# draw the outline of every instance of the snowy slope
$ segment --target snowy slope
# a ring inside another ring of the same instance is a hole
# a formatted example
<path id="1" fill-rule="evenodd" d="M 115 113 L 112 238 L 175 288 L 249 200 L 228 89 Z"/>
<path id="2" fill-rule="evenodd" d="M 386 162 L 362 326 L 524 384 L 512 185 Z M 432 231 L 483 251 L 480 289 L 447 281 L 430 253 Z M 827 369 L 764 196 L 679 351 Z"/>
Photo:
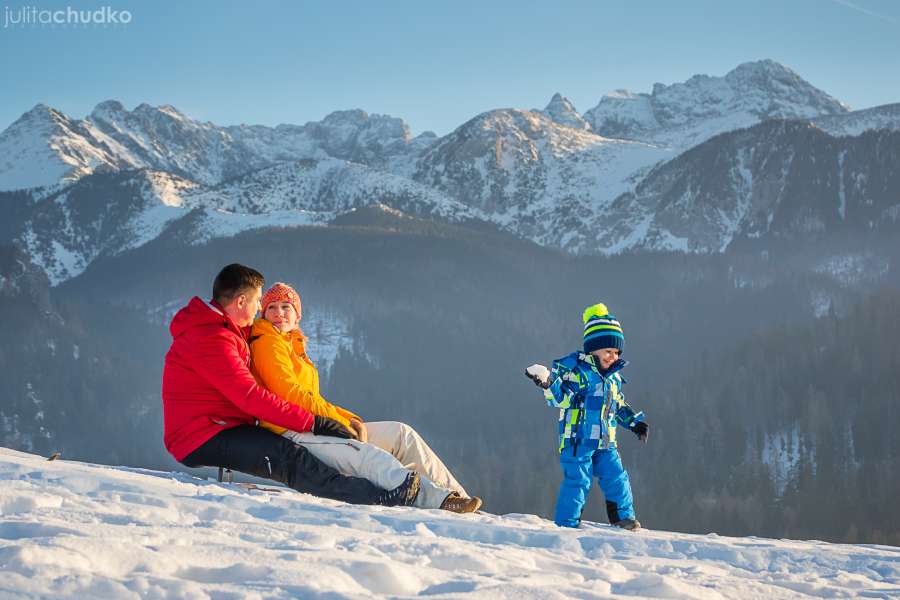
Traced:
<path id="1" fill-rule="evenodd" d="M 590 130 L 591 126 L 578 112 L 570 100 L 557 92 L 551 99 L 547 106 L 541 112 L 557 123 L 563 125 L 577 129 Z"/>
<path id="2" fill-rule="evenodd" d="M 279 493 L 251 492 L 178 474 L 57 461 L 0 448 L 0 597 L 108 598 L 355 598 L 428 596 L 442 598 L 609 598 L 613 597 L 718 598 L 892 597 L 900 595 L 900 548 L 696 535 L 649 531 L 630 533 L 591 523 L 578 530 L 563 530 L 533 515 L 459 515 L 405 508 L 360 507 L 286 491 Z"/>
<path id="3" fill-rule="evenodd" d="M 211 206 L 228 211 L 262 215 L 278 210 L 303 210 L 333 216 L 352 209 L 382 203 L 406 212 L 456 220 L 476 218 L 478 213 L 444 194 L 403 177 L 348 161 L 329 158 L 280 163 L 242 176 L 191 195 L 186 202 L 193 206 Z"/>
<path id="4" fill-rule="evenodd" d="M 877 229 L 887 230 L 896 227 L 900 204 L 896 191 L 900 182 L 900 133 L 885 129 L 854 137 L 834 137 L 806 120 L 772 120 L 744 129 L 719 135 L 654 168 L 635 188 L 634 193 L 623 194 L 590 227 L 596 234 L 598 250 L 611 255 L 632 248 L 707 253 L 722 252 L 737 239 L 806 239 L 842 232 L 864 236 Z"/>
<path id="5" fill-rule="evenodd" d="M 27 112 L 0 134 L 0 190 L 9 190 L 48 186 L 71 182 L 91 172 L 99 166 L 114 167 L 116 162 L 93 136 L 90 128 L 43 104 L 39 104 Z"/>
<path id="6" fill-rule="evenodd" d="M 814 124 L 828 133 L 837 136 L 855 136 L 871 130 L 900 130 L 900 102 L 851 112 L 846 114 L 821 117 L 813 120 Z"/>
<path id="7" fill-rule="evenodd" d="M 94 260 L 100 256 L 117 254 L 142 245 L 156 238 L 176 220 L 184 217 L 189 212 L 183 204 L 183 196 L 196 187 L 195 183 L 161 171 L 123 171 L 90 175 L 35 204 L 22 226 L 18 237 L 34 263 L 46 273 L 54 285 L 79 274 Z"/>
<path id="8" fill-rule="evenodd" d="M 414 177 L 417 182 L 439 190 L 485 215 L 486 219 L 527 239 L 575 252 L 592 249 L 593 232 L 586 226 L 591 218 L 602 213 L 616 197 L 633 189 L 636 174 L 657 163 L 675 157 L 671 150 L 643 143 L 602 137 L 589 131 L 560 124 L 543 112 L 514 109 L 499 109 L 479 115 L 439 140 L 426 151 L 418 162 Z"/>
<path id="9" fill-rule="evenodd" d="M 33 259 L 48 275 L 54 285 L 80 274 L 92 261 L 101 256 L 112 256 L 148 243 L 174 227 L 183 242 L 196 245 L 260 228 L 324 225 L 340 215 L 361 207 L 382 204 L 413 214 L 457 222 L 483 218 L 479 213 L 444 194 L 403 177 L 344 160 L 325 158 L 275 164 L 214 186 L 202 186 L 164 171 L 142 170 L 91 174 L 35 204 L 22 226 L 18 237 Z"/>

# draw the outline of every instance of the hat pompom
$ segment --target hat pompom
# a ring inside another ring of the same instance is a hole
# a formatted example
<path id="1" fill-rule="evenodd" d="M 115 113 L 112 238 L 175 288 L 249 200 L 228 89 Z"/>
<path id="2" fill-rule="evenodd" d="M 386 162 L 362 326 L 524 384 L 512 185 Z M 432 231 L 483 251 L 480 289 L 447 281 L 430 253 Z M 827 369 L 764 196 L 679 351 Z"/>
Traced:
<path id="1" fill-rule="evenodd" d="M 598 303 L 588 307 L 584 310 L 583 315 L 583 322 L 586 323 L 591 319 L 597 317 L 603 317 L 609 315 L 606 305 L 602 303 Z"/>

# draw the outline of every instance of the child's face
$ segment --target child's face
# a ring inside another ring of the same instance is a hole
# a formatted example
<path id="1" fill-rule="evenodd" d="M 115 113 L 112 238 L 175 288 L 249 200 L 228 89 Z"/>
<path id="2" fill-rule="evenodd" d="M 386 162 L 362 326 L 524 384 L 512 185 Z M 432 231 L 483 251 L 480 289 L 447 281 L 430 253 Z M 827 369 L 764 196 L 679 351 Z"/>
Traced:
<path id="1" fill-rule="evenodd" d="M 291 302 L 284 301 L 282 302 L 272 302 L 267 306 L 264 314 L 264 318 L 272 323 L 275 328 L 284 333 L 295 329 L 300 319 L 299 315 Z"/>
<path id="2" fill-rule="evenodd" d="M 591 353 L 599 362 L 601 369 L 606 370 L 620 357 L 620 350 L 616 348 L 603 348 L 592 351 Z"/>

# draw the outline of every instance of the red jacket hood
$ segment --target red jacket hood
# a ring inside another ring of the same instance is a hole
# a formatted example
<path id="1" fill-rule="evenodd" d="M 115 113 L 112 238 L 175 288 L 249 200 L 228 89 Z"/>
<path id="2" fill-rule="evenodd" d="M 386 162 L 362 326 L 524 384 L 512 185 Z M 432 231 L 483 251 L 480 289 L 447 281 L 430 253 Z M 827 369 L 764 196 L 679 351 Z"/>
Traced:
<path id="1" fill-rule="evenodd" d="M 205 325 L 219 325 L 224 326 L 236 332 L 240 335 L 245 335 L 242 331 L 214 300 L 207 303 L 195 295 L 185 307 L 178 311 L 170 324 L 169 329 L 173 339 L 179 336 L 190 328 Z"/>

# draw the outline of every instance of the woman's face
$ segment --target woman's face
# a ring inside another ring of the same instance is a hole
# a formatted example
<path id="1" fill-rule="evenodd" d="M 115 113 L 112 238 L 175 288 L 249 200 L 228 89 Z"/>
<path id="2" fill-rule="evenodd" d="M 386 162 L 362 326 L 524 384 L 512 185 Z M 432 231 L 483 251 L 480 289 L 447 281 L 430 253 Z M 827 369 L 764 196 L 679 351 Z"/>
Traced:
<path id="1" fill-rule="evenodd" d="M 295 309 L 292 303 L 287 301 L 272 302 L 267 306 L 263 317 L 267 320 L 272 323 L 274 327 L 283 333 L 296 329 L 301 317 L 301 316 Z"/>

